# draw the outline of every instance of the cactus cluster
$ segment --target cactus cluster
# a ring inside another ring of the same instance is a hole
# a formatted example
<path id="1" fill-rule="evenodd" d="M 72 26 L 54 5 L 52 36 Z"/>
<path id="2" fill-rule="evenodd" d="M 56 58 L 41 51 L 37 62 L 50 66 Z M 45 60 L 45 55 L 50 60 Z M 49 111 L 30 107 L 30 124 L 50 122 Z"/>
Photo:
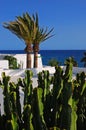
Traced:
<path id="1" fill-rule="evenodd" d="M 73 64 L 69 63 L 66 65 L 66 69 L 64 73 L 62 69 L 59 65 L 55 68 L 56 70 L 53 76 L 50 76 L 49 71 L 43 71 L 38 74 L 38 87 L 33 88 L 32 83 L 32 78 L 33 74 L 31 70 L 27 70 L 25 73 L 25 78 L 23 79 L 18 79 L 18 83 L 10 82 L 10 77 L 5 75 L 5 73 L 2 74 L 2 81 L 0 81 L 0 86 L 2 87 L 3 91 L 3 97 L 4 103 L 3 101 L 4 107 L 4 114 L 0 114 L 0 129 L 3 130 L 85 130 L 86 128 L 86 80 L 86 76 L 84 72 L 79 73 L 77 74 L 75 79 L 72 79 L 72 65 Z M 20 97 L 20 92 L 19 90 L 21 86 L 24 94 L 23 99 L 23 104 L 21 104 Z M 23 106 L 23 111 L 22 109 Z"/>

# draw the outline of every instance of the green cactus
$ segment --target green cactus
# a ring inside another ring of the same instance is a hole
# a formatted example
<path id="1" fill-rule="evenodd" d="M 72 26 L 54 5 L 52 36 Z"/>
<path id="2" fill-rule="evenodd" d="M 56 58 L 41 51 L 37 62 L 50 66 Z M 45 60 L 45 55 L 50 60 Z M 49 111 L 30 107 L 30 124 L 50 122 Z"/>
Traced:
<path id="1" fill-rule="evenodd" d="M 22 114 L 21 109 L 20 96 L 19 87 L 19 83 L 17 83 L 16 86 L 16 105 L 18 117 L 18 119 L 20 123 L 21 126 L 22 118 L 21 120 L 22 116 L 21 118 Z"/>
<path id="2" fill-rule="evenodd" d="M 77 74 L 76 79 L 75 83 L 74 81 L 75 85 L 74 93 L 73 97 L 77 102 L 77 116 L 78 114 L 77 123 L 77 128 L 78 130 L 83 129 L 84 130 L 86 127 L 86 122 L 85 124 L 86 120 L 86 79 L 85 81 L 86 76 L 84 72 L 80 72 L 82 73 Z"/>
<path id="3" fill-rule="evenodd" d="M 54 99 L 55 98 L 54 100 L 58 99 L 60 96 L 62 92 L 63 86 L 63 69 L 62 71 L 61 67 L 57 66 L 59 67 L 56 67 L 56 71 L 54 75 L 53 89 L 53 93 L 52 91 L 53 95 Z"/>
<path id="4" fill-rule="evenodd" d="M 3 90 L 4 98 L 4 106 L 5 118 L 4 118 L 6 122 L 4 128 L 7 130 L 18 130 L 17 117 L 16 115 L 15 117 L 16 110 L 15 112 L 16 108 L 16 107 L 15 103 L 16 101 L 15 97 L 16 93 L 15 92 L 11 92 L 11 90 L 14 88 L 10 88 L 10 84 L 9 83 L 10 77 L 9 76 L 5 76 L 5 73 L 2 73 Z"/>
<path id="5" fill-rule="evenodd" d="M 4 102 L 4 111 L 7 119 L 10 120 L 11 119 L 11 115 L 10 102 L 10 96 L 9 92 L 10 94 L 9 89 L 9 83 L 10 77 L 5 75 L 4 71 L 2 74 L 2 83 L 4 87 L 3 88 Z"/>
<path id="6" fill-rule="evenodd" d="M 75 100 L 71 97 L 69 101 L 69 105 L 71 106 L 72 113 L 71 111 L 71 119 L 70 130 L 77 130 L 77 101 Z"/>
<path id="7" fill-rule="evenodd" d="M 24 105 L 29 104 L 31 104 L 31 99 L 33 87 L 32 86 L 32 80 L 31 79 L 33 75 L 32 71 L 28 70 L 26 71 L 25 72 L 25 79 L 23 80 L 24 88 Z"/>
<path id="8" fill-rule="evenodd" d="M 25 80 L 24 78 L 23 83 L 24 89 L 23 87 L 24 91 L 24 101 L 23 114 L 24 128 L 26 130 L 31 129 L 29 130 L 33 130 L 32 117 L 32 109 L 31 111 L 32 107 L 31 109 L 32 95 L 33 88 L 32 85 L 32 80 L 31 79 L 33 75 L 32 71 L 28 70 L 26 71 L 25 72 Z"/>
<path id="9" fill-rule="evenodd" d="M 72 77 L 72 71 L 73 65 L 71 59 L 72 58 L 69 58 L 69 62 L 67 63 L 66 64 L 66 68 L 64 77 L 66 81 L 67 79 L 69 83 L 70 81 L 71 83 Z"/>
<path id="10" fill-rule="evenodd" d="M 43 95 L 45 101 L 46 99 L 46 95 L 48 95 L 50 91 L 50 89 L 51 79 L 49 75 L 49 71 L 43 71 L 39 73 L 38 76 L 38 87 L 41 87 L 43 90 Z"/>
<path id="11" fill-rule="evenodd" d="M 71 114 L 72 110 L 70 105 L 68 103 L 72 95 L 72 86 L 71 82 L 68 83 L 67 81 L 63 86 L 62 99 L 62 108 L 60 118 L 60 127 L 61 129 L 66 128 L 64 129 L 70 130 L 71 120 Z"/>
<path id="12" fill-rule="evenodd" d="M 61 129 L 57 127 L 53 127 L 48 130 L 59 130 Z M 65 129 L 64 128 L 64 130 L 65 130 Z"/>
<path id="13" fill-rule="evenodd" d="M 10 96 L 11 108 L 11 112 L 14 114 L 12 115 L 16 114 L 16 118 L 19 125 L 19 128 L 21 128 L 22 124 L 22 116 L 21 109 L 20 96 L 19 87 L 19 83 L 15 84 L 14 82 L 10 82 L 9 84 L 10 90 Z"/>
<path id="14" fill-rule="evenodd" d="M 71 83 L 72 79 L 72 63 L 70 63 L 72 62 L 68 63 L 66 67 L 65 74 L 63 76 L 63 87 L 61 97 L 62 108 L 60 118 L 60 127 L 61 129 L 65 129 L 70 130 L 71 122 L 71 117 L 72 109 L 69 103 L 69 101 L 72 96 L 72 81 Z"/>
<path id="15" fill-rule="evenodd" d="M 51 80 L 50 81 L 49 71 L 43 71 L 43 94 L 44 100 L 46 100 L 46 96 L 49 94 L 50 90 L 50 86 Z"/>
<path id="16" fill-rule="evenodd" d="M 42 95 L 43 104 L 47 99 L 46 98 L 48 97 L 46 96 L 50 94 L 50 89 L 51 79 L 49 75 L 49 71 L 43 71 L 39 73 L 38 76 L 38 87 L 42 88 L 43 90 L 43 97 Z"/>
<path id="17" fill-rule="evenodd" d="M 44 88 L 43 87 L 43 72 L 39 72 L 38 75 L 38 87 Z"/>
<path id="18" fill-rule="evenodd" d="M 27 130 L 34 130 L 32 122 L 32 116 L 33 118 L 32 114 L 31 105 L 25 105 L 24 108 L 23 117 L 24 125 L 24 129 Z"/>
<path id="19" fill-rule="evenodd" d="M 57 68 L 56 66 L 56 71 L 53 78 L 53 84 L 52 93 L 51 104 L 50 102 L 51 106 L 50 110 L 51 114 L 51 122 L 48 124 L 51 124 L 51 127 L 56 126 L 60 123 L 57 122 L 59 122 L 59 118 L 60 114 L 59 116 L 61 109 L 61 104 L 59 104 L 62 91 L 63 87 L 63 70 L 58 66 Z"/>
<path id="20" fill-rule="evenodd" d="M 11 119 L 12 126 L 12 130 L 19 130 L 18 118 L 16 114 L 17 113 L 12 113 L 12 121 Z"/>
<path id="21" fill-rule="evenodd" d="M 6 125 L 4 129 L 7 130 L 19 130 L 19 127 L 17 122 L 16 115 L 14 114 L 12 114 L 12 119 L 11 120 L 7 120 Z"/>
<path id="22" fill-rule="evenodd" d="M 51 115 L 50 112 L 51 114 L 51 88 L 50 87 L 52 79 L 49 74 L 49 71 L 43 71 L 39 73 L 38 76 L 38 88 L 42 88 L 43 93 L 42 94 L 42 99 L 43 105 L 44 109 L 43 107 L 44 111 L 44 119 L 47 125 L 48 128 L 50 121 L 49 123 L 49 119 Z"/>
<path id="23" fill-rule="evenodd" d="M 10 126 L 12 127 L 12 130 L 19 130 L 19 127 L 18 122 L 19 116 L 17 110 L 17 108 L 16 103 L 17 105 L 16 101 L 17 103 L 16 96 L 17 98 L 16 94 L 16 90 L 15 92 L 16 87 L 17 86 L 13 84 L 15 83 L 11 83 L 9 84 L 10 90 L 10 94 L 9 92 L 10 97 L 10 101 L 11 115 L 11 119 L 12 120 L 7 120 L 7 125 L 8 124 L 10 124 L 6 126 Z M 9 129 L 8 127 L 6 128 Z M 9 123 L 8 122 L 9 121 Z"/>
<path id="24" fill-rule="evenodd" d="M 10 77 L 5 75 L 5 73 L 2 74 L 2 81 L 0 81 L 0 86 L 1 86 L 3 90 L 4 100 L 4 113 L 2 116 L 0 113 L 0 123 L 1 121 L 0 129 L 11 130 L 81 130 L 81 129 L 85 130 L 86 126 L 86 74 L 83 72 L 76 75 L 76 79 L 72 79 L 72 64 L 70 59 L 68 63 L 67 64 L 64 74 L 62 68 L 58 66 L 56 69 L 55 74 L 51 77 L 48 71 L 43 71 L 38 74 L 38 87 L 34 88 L 33 89 L 32 82 L 32 75 L 33 77 L 32 71 L 28 70 L 25 73 L 25 77 L 23 80 L 19 79 L 18 80 L 17 84 L 10 82 Z M 21 111 L 20 94 L 19 90 L 20 86 L 23 87 L 24 96 L 23 111 L 24 112 Z"/>
<path id="25" fill-rule="evenodd" d="M 43 92 L 42 88 L 35 88 L 33 91 L 33 95 L 32 106 L 33 120 L 34 130 L 47 130 L 45 121 L 44 120 L 43 112 L 44 108 L 42 100 L 42 96 Z"/>

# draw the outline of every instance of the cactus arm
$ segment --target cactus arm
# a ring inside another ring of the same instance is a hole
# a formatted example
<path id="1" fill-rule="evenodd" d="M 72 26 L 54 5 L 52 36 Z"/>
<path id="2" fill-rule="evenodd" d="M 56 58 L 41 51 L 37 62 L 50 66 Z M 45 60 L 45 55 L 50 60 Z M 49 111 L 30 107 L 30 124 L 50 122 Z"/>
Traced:
<path id="1" fill-rule="evenodd" d="M 72 71 L 73 65 L 74 64 L 70 63 L 68 64 L 67 64 L 64 76 L 65 79 L 69 81 L 67 82 L 71 82 L 72 78 Z"/>
<path id="2" fill-rule="evenodd" d="M 32 118 L 31 105 L 25 105 L 24 108 L 23 116 L 24 126 L 25 130 L 34 130 L 32 122 Z"/>
<path id="3" fill-rule="evenodd" d="M 43 115 L 43 109 L 44 109 L 42 101 L 42 95 L 43 91 L 42 88 L 35 88 L 33 91 L 33 101 L 32 102 L 33 106 L 32 104 L 33 108 L 32 106 L 33 119 L 34 129 L 41 130 L 47 130 Z"/>
<path id="4" fill-rule="evenodd" d="M 32 86 L 32 80 L 31 79 L 33 75 L 32 71 L 27 70 L 25 73 L 26 77 L 25 75 L 24 84 L 24 105 L 28 104 L 32 104 L 31 103 L 32 89 L 33 89 Z"/>
<path id="5" fill-rule="evenodd" d="M 71 113 L 71 119 L 70 130 L 77 130 L 77 117 L 78 119 L 77 112 L 77 101 L 75 100 L 71 97 L 68 102 L 68 103 L 71 107 L 72 112 Z"/>
<path id="6" fill-rule="evenodd" d="M 9 83 L 10 77 L 5 75 L 4 71 L 2 74 L 2 80 L 3 88 L 4 102 L 4 112 L 6 116 L 7 119 L 10 119 L 11 117 L 11 112 L 10 105 L 10 101 L 9 88 Z"/>

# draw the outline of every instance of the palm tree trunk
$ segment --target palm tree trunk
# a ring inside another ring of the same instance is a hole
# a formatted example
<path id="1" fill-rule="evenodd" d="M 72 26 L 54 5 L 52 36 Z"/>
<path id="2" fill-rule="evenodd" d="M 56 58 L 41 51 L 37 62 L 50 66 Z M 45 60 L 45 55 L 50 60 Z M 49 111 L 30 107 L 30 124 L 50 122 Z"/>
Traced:
<path id="1" fill-rule="evenodd" d="M 34 43 L 33 47 L 34 55 L 34 68 L 38 68 L 38 57 L 39 45 L 38 43 Z"/>
<path id="2" fill-rule="evenodd" d="M 34 52 L 34 68 L 38 68 L 38 52 L 36 52 L 38 51 Z"/>
<path id="3" fill-rule="evenodd" d="M 31 58 L 32 48 L 30 43 L 28 44 L 27 45 L 25 49 L 26 53 L 27 53 L 26 64 L 26 68 L 31 68 Z"/>
<path id="4" fill-rule="evenodd" d="M 29 53 L 27 53 L 27 65 L 26 63 L 27 67 L 26 65 L 27 68 L 31 68 L 31 54 Z"/>

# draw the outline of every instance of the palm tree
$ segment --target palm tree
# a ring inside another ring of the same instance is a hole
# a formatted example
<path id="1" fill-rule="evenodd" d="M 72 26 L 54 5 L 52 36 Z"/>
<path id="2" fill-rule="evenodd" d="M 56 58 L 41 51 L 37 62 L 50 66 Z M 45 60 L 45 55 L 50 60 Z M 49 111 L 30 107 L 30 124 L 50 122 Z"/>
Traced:
<path id="1" fill-rule="evenodd" d="M 81 60 L 81 62 L 84 62 L 84 67 L 86 67 L 86 52 L 84 52 L 84 56 Z"/>
<path id="2" fill-rule="evenodd" d="M 52 28 L 48 33 L 47 30 L 41 29 L 39 30 L 38 31 L 34 40 L 33 44 L 34 58 L 34 68 L 37 68 L 38 66 L 38 57 L 39 47 L 40 43 L 44 41 L 53 36 L 54 35 L 50 35 L 50 34 L 53 30 Z"/>
<path id="3" fill-rule="evenodd" d="M 38 66 L 38 58 L 39 44 L 44 41 L 53 36 L 54 35 L 50 35 L 53 30 L 53 27 L 49 32 L 46 27 L 45 31 L 43 28 L 39 28 L 38 15 L 36 14 L 37 15 L 32 15 L 32 18 L 27 12 L 25 15 L 24 13 L 22 17 L 20 16 L 16 17 L 17 19 L 15 21 L 7 23 L 4 23 L 3 26 L 8 29 L 13 33 L 19 38 L 24 40 L 26 45 L 25 51 L 27 52 L 27 68 L 31 68 L 31 57 L 32 49 L 34 52 L 34 67 L 37 68 Z M 32 48 L 32 43 L 33 44 L 33 50 Z"/>
<path id="4" fill-rule="evenodd" d="M 49 32 L 47 28 L 46 29 L 42 28 L 39 28 L 39 25 L 38 16 L 36 13 L 35 17 L 33 14 L 32 18 L 34 27 L 33 28 L 34 36 L 33 40 L 33 44 L 34 58 L 34 68 L 37 68 L 38 66 L 38 59 L 39 45 L 40 43 L 48 39 L 54 35 L 50 35 L 53 30 L 53 27 Z"/>
<path id="5" fill-rule="evenodd" d="M 2 24 L 4 25 L 2 26 L 9 30 L 13 33 L 19 38 L 25 41 L 26 46 L 25 50 L 27 54 L 27 68 L 31 68 L 31 60 L 32 46 L 33 38 L 33 34 L 32 29 L 33 31 L 33 27 L 32 23 L 33 23 L 31 18 L 28 13 L 24 14 L 23 14 L 22 18 L 21 16 L 16 17 L 16 20 L 12 22 Z"/>

